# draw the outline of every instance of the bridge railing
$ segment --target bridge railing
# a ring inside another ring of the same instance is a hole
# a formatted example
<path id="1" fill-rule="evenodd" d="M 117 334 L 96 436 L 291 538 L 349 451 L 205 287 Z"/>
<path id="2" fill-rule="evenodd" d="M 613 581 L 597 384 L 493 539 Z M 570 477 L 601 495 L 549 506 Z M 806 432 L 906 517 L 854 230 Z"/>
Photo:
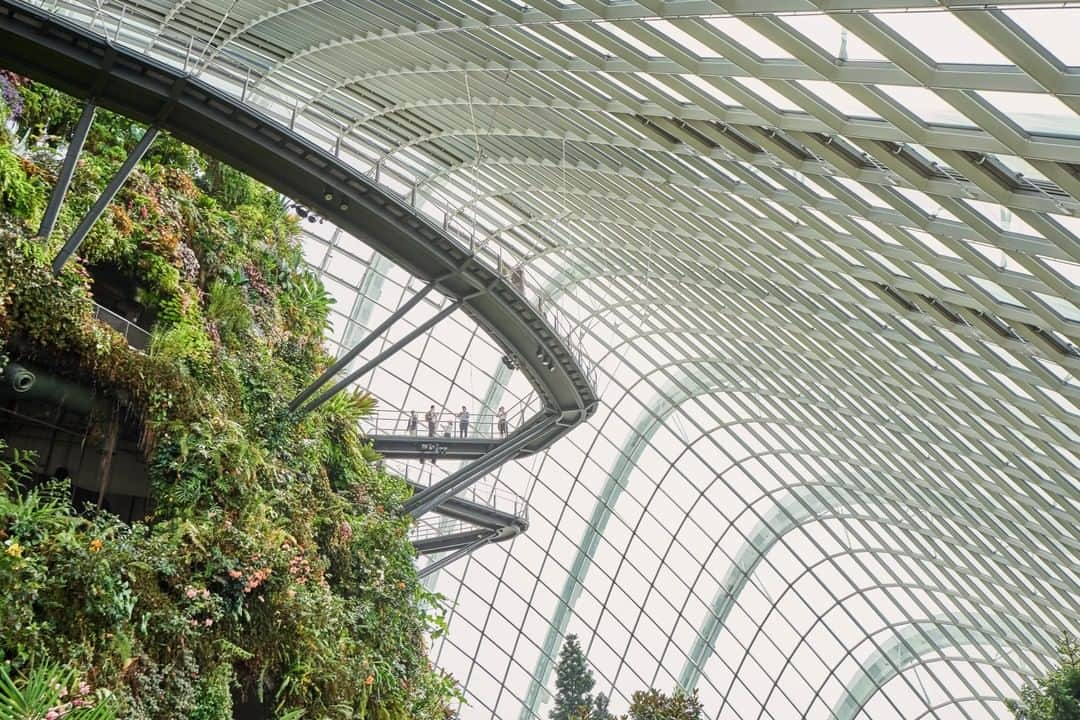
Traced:
<path id="1" fill-rule="evenodd" d="M 149 36 L 149 27 L 128 15 L 127 2 L 100 2 L 87 29 L 118 45 L 145 53 L 148 39 L 159 50 L 150 54 L 156 59 L 212 84 L 221 92 L 231 96 L 305 137 L 308 141 L 341 158 L 346 140 L 344 125 L 335 129 L 313 121 L 297 111 L 301 108 L 295 98 L 290 109 L 288 99 L 267 89 L 250 66 L 246 68 L 230 63 L 210 62 L 221 49 L 213 47 L 214 37 L 200 47 L 190 37 L 187 45 L 170 44 L 162 38 Z M 498 232 L 478 236 L 477 223 L 465 220 L 465 206 L 449 197 L 439 198 L 442 193 L 428 178 L 421 183 L 388 171 L 389 177 L 383 177 L 383 168 L 392 156 L 393 150 L 382 153 L 365 173 L 383 190 L 440 226 L 461 249 L 480 260 L 492 270 L 502 273 L 501 247 L 497 241 Z M 523 264 L 518 263 L 508 276 L 526 301 L 538 311 L 561 338 L 595 390 L 597 376 L 596 367 L 581 348 L 580 324 L 561 311 L 540 284 L 530 280 Z M 59 1 L 31 0 L 35 4 L 62 15 L 69 15 Z"/>
<path id="2" fill-rule="evenodd" d="M 464 533 L 476 528 L 472 525 L 464 521 L 443 517 L 425 517 L 416 521 L 410 529 L 409 538 L 414 544 L 419 541 L 433 539 L 439 537 Z"/>
<path id="3" fill-rule="evenodd" d="M 573 358 L 585 373 L 591 388 L 597 390 L 597 367 L 582 348 L 583 333 L 581 324 L 564 312 L 550 295 L 542 290 L 542 285 L 533 279 L 533 274 L 522 263 L 512 264 L 503 258 L 501 247 L 489 237 L 478 242 L 474 231 L 461 226 L 459 213 L 430 194 L 424 200 L 437 208 L 443 219 L 443 227 L 447 234 L 463 250 L 468 252 L 509 282 L 524 300 L 542 316 L 549 326 L 561 339 Z M 415 196 L 397 195 L 403 200 L 415 202 Z M 414 204 L 414 209 L 423 214 L 433 214 Z"/>
<path id="4" fill-rule="evenodd" d="M 377 408 L 361 420 L 361 428 L 368 435 L 390 435 L 420 437 L 445 437 L 456 438 L 460 436 L 459 410 L 451 408 L 436 408 L 434 435 L 430 430 L 426 417 L 429 408 L 419 408 L 415 409 Z M 500 440 L 505 437 L 501 431 L 497 411 L 474 412 L 469 409 L 468 439 Z M 507 434 L 522 426 L 540 408 L 534 391 L 506 408 Z M 412 423 L 414 411 L 416 416 L 415 428 Z"/>
<path id="5" fill-rule="evenodd" d="M 93 303 L 94 311 L 94 317 L 121 333 L 130 346 L 134 349 L 144 352 L 148 350 L 151 338 L 151 333 L 131 322 L 122 316 L 95 302 Z"/>
<path id="6" fill-rule="evenodd" d="M 482 478 L 465 490 L 453 496 L 459 499 L 482 505 L 527 521 L 529 513 L 528 502 L 520 495 L 512 490 L 503 483 L 489 475 Z M 410 461 L 389 460 L 385 462 L 387 470 L 414 483 L 426 487 L 443 478 L 449 472 L 429 463 L 422 464 Z"/>
<path id="7" fill-rule="evenodd" d="M 581 348 L 581 324 L 560 310 L 555 302 L 530 275 L 522 261 L 508 269 L 502 259 L 502 249 L 497 240 L 498 233 L 480 234 L 476 222 L 466 220 L 463 205 L 443 193 L 428 178 L 419 183 L 389 170 L 383 178 L 383 169 L 393 155 L 392 150 L 382 153 L 365 173 L 384 191 L 442 227 L 448 237 L 461 249 L 510 281 L 526 301 L 543 316 L 549 325 L 563 341 L 595 391 L 597 387 L 597 368 Z M 153 57 L 212 84 L 221 92 L 231 96 L 296 132 L 313 144 L 341 158 L 346 140 L 344 126 L 334 129 L 313 121 L 301 113 L 297 102 L 290 108 L 288 99 L 267 90 L 256 73 L 233 64 L 211 62 L 220 48 L 213 47 L 213 39 L 201 46 L 195 45 L 191 38 L 186 46 L 174 45 L 166 52 L 167 41 L 155 36 L 151 45 L 158 44 Z M 148 27 L 128 15 L 127 4 L 119 2 L 99 3 L 88 28 L 111 42 L 145 53 Z M 67 15 L 56 0 L 48 9 Z M 45 0 L 36 0 L 35 4 L 45 8 L 51 4 Z"/>

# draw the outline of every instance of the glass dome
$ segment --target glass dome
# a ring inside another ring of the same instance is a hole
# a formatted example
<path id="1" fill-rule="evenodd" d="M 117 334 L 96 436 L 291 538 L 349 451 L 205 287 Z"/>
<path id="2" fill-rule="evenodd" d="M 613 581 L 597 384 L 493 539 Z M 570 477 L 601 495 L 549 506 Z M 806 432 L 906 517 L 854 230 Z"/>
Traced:
<path id="1" fill-rule="evenodd" d="M 337 155 L 442 225 L 528 270 L 532 283 L 572 321 L 574 336 L 598 369 L 599 411 L 547 452 L 501 466 L 496 479 L 529 501 L 529 532 L 442 568 L 428 580 L 452 605 L 450 629 L 432 653 L 464 686 L 466 720 L 546 718 L 554 686 L 553 665 L 565 634 L 578 633 L 602 690 L 619 712 L 638 688 L 696 687 L 710 716 L 718 718 L 1001 718 L 1024 680 L 1051 666 L 1056 636 L 1080 628 L 1080 414 L 1080 58 L 1074 49 L 1080 6 L 1004 0 L 990 7 L 958 0 L 552 1 L 159 0 L 84 2 L 45 0 L 37 5 L 126 47 L 189 72 Z M 369 385 L 388 408 L 528 403 L 530 384 L 500 361 L 503 353 L 473 321 L 457 315 L 370 376 Z M 423 284 L 330 223 L 307 225 L 306 254 L 338 301 L 331 343 L 346 349 L 405 302 Z"/>

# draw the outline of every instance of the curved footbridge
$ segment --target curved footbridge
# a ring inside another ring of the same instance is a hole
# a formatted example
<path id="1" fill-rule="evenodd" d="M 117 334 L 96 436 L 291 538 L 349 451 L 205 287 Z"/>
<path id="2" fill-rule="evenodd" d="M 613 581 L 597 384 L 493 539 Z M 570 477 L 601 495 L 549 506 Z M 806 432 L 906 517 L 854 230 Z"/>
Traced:
<path id="1" fill-rule="evenodd" d="M 57 272 L 72 255 L 161 129 L 246 173 L 309 208 L 429 284 L 360 343 L 292 403 L 296 413 L 306 412 L 341 390 L 457 308 L 463 311 L 491 336 L 536 390 L 538 411 L 506 435 L 453 442 L 453 438 L 432 439 L 446 447 L 445 456 L 472 461 L 431 483 L 414 483 L 415 493 L 403 509 L 418 519 L 432 512 L 473 528 L 417 536 L 418 549 L 449 554 L 438 560 L 439 567 L 484 543 L 512 537 L 527 528 L 527 518 L 462 494 L 504 462 L 544 450 L 596 410 L 595 371 L 568 335 L 572 325 L 522 281 L 520 270 L 508 274 L 496 254 L 458 235 L 447 221 L 440 227 L 410 205 L 411 198 L 394 193 L 245 100 L 247 87 L 239 88 L 238 97 L 135 50 L 119 46 L 89 29 L 17 0 L 0 0 L 0 65 L 87 101 L 60 174 L 40 234 L 49 234 L 96 107 L 102 107 L 148 124 L 150 129 L 53 261 Z M 356 370 L 349 371 L 350 362 L 433 289 L 451 300 L 443 310 Z M 375 435 L 375 444 L 392 457 L 420 457 L 425 451 L 417 448 L 426 439 Z"/>

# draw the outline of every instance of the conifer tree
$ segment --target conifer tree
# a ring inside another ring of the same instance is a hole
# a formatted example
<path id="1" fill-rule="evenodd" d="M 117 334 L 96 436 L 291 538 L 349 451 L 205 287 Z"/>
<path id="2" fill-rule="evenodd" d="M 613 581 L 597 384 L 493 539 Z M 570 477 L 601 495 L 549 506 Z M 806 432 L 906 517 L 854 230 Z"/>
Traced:
<path id="1" fill-rule="evenodd" d="M 1006 700 L 1006 705 L 1018 720 L 1080 720 L 1080 641 L 1066 632 L 1060 643 L 1059 650 L 1061 665 L 1030 684 L 1024 684 L 1019 700 Z"/>
<path id="2" fill-rule="evenodd" d="M 590 692 L 594 685 L 594 679 L 576 635 L 572 634 L 566 636 L 555 670 L 556 676 L 556 693 L 553 707 L 550 713 L 550 720 L 577 720 L 582 717 L 587 717 L 592 709 L 593 702 Z"/>

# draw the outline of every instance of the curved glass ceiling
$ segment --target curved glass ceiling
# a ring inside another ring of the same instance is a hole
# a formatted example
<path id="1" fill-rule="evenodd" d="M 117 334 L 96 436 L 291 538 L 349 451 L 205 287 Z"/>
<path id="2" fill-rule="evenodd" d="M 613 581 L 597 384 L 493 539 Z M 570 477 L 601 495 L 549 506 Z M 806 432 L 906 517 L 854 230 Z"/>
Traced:
<path id="1" fill-rule="evenodd" d="M 44 1 L 40 6 L 199 76 L 332 150 L 448 227 L 496 249 L 575 320 L 582 343 L 600 369 L 601 410 L 546 454 L 502 467 L 499 481 L 529 498 L 531 527 L 511 543 L 488 547 L 436 574 L 434 584 L 454 604 L 449 634 L 433 651 L 466 688 L 466 719 L 546 717 L 553 685 L 552 663 L 565 633 L 577 633 L 616 712 L 641 687 L 696 686 L 711 716 L 742 719 L 999 718 L 1024 679 L 1049 667 L 1056 634 L 1080 628 L 1080 483 L 1078 479 L 1080 287 L 1080 6 L 1002 1 L 988 11 L 959 0 L 768 0 L 510 1 L 202 0 Z M 430 402 L 485 410 L 528 401 L 528 384 L 501 366 L 500 351 L 466 319 L 456 319 L 374 374 L 370 385 L 388 407 L 424 410 Z M 307 253 L 338 299 L 334 341 L 348 345 L 419 287 L 402 272 L 329 225 L 312 227 Z"/>

